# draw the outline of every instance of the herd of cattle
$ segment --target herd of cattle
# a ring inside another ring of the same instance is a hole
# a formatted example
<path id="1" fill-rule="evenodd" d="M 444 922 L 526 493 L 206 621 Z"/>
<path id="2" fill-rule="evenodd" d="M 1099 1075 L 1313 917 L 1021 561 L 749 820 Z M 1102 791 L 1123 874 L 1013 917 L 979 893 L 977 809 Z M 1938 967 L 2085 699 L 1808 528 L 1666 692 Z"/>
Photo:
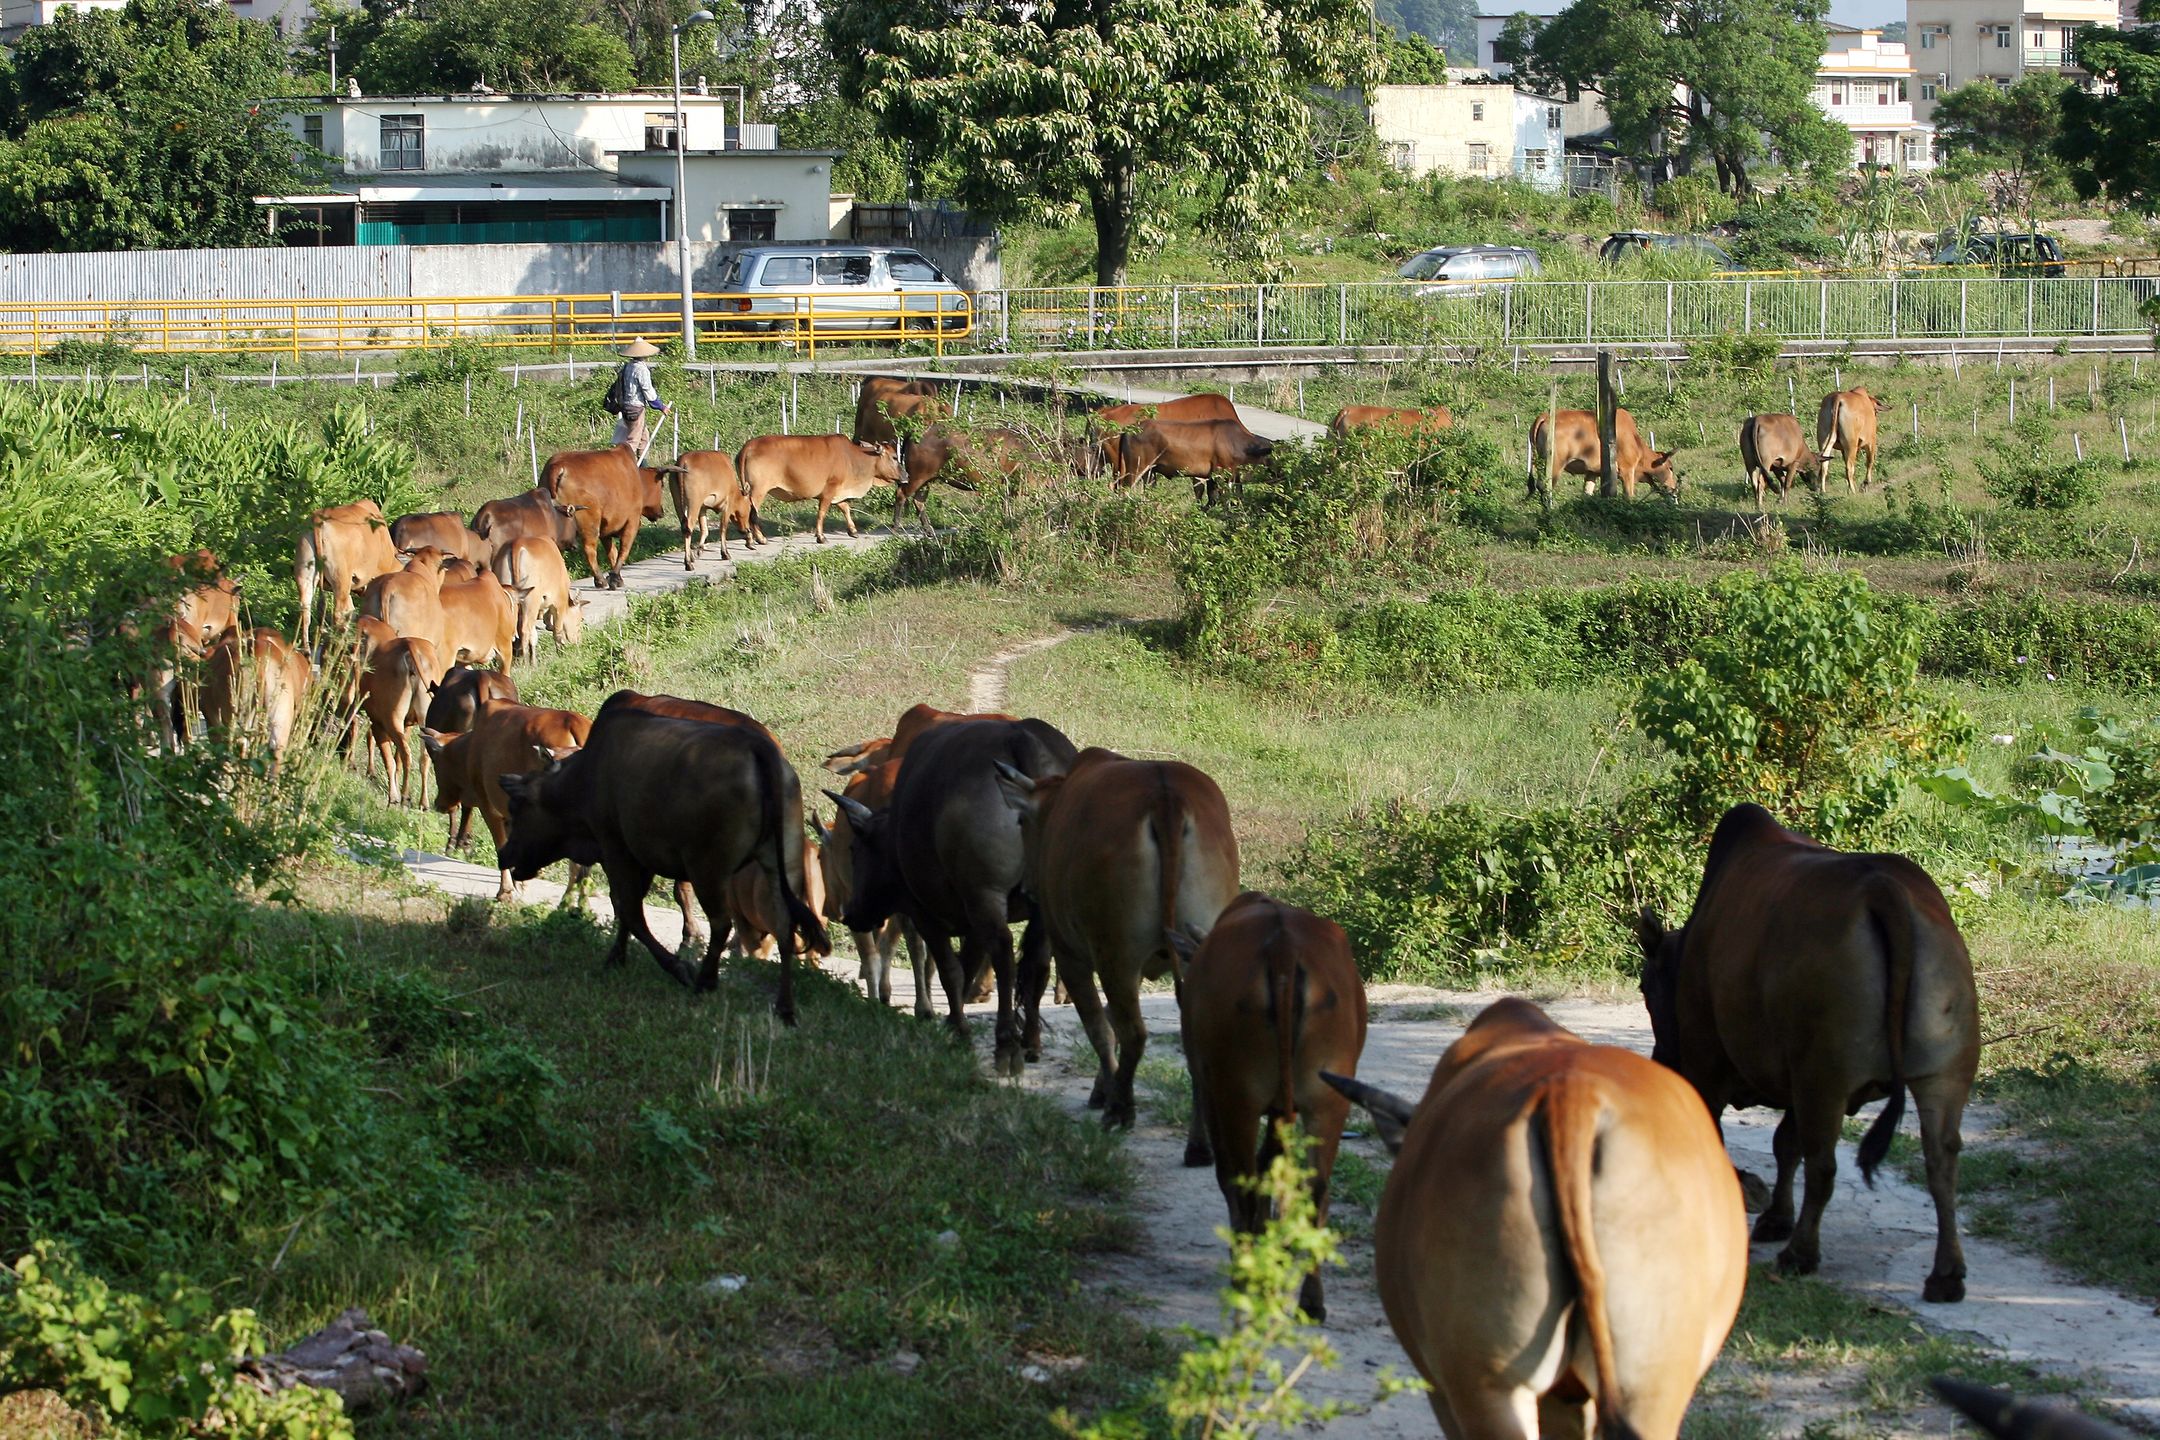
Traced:
<path id="1" fill-rule="evenodd" d="M 153 690 L 166 740 L 187 743 L 181 660 L 197 659 L 206 723 L 284 751 L 316 663 L 332 671 L 348 729 L 364 716 L 395 802 L 412 786 L 404 734 L 419 725 L 456 844 L 479 811 L 495 840 L 502 896 L 558 860 L 603 873 L 616 917 L 608 964 L 623 964 L 633 937 L 682 985 L 713 988 L 724 948 L 778 957 L 777 1014 L 793 1024 L 795 957 L 831 953 L 828 920 L 851 931 L 871 999 L 889 1004 L 895 950 L 910 947 L 922 1016 L 934 973 L 956 1031 L 978 985 L 995 989 L 995 1072 L 1013 1076 L 1042 1054 L 1041 1000 L 1055 967 L 1099 1059 L 1091 1103 L 1113 1127 L 1133 1124 L 1145 981 L 1173 980 L 1194 1100 L 1185 1163 L 1213 1165 L 1234 1228 L 1254 1231 L 1267 1219 L 1251 1187 L 1292 1123 L 1310 1132 L 1320 1217 L 1350 1102 L 1364 1104 L 1398 1158 L 1376 1217 L 1377 1271 L 1385 1310 L 1455 1440 L 1515 1437 L 1544 1426 L 1668 1440 L 1737 1313 L 1749 1247 L 1741 1181 L 1724 1155 L 1719 1122 L 1727 1106 L 1779 1107 L 1775 1174 L 1752 1236 L 1786 1241 L 1781 1266 L 1813 1271 L 1844 1116 L 1887 1099 L 1858 1152 L 1870 1182 L 1913 1095 L 1939 1231 L 1926 1299 L 1961 1300 L 1966 1272 L 1955 1221 L 1959 1127 L 1978 1061 L 1978 1003 L 1966 948 L 1935 883 L 1902 856 L 1839 854 L 1784 829 L 1756 806 L 1736 807 L 1715 831 L 1691 919 L 1677 930 L 1640 917 L 1653 1057 L 1585 1042 L 1521 999 L 1491 1005 L 1442 1058 L 1416 1104 L 1354 1079 L 1366 1033 L 1366 995 L 1344 931 L 1326 918 L 1241 886 L 1237 832 L 1223 791 L 1196 767 L 1081 748 L 1043 720 L 910 708 L 892 732 L 833 753 L 830 823 L 811 810 L 774 735 L 750 715 L 699 701 L 621 691 L 588 717 L 521 703 L 506 660 L 533 651 L 540 627 L 574 643 L 581 615 L 561 547 L 581 548 L 596 585 L 609 585 L 670 484 L 693 563 L 707 510 L 758 542 L 757 503 L 779 495 L 842 508 L 882 482 L 910 501 L 958 455 L 999 465 L 1004 441 L 952 431 L 932 466 L 935 424 L 900 458 L 876 436 L 770 437 L 644 469 L 624 449 L 557 454 L 532 492 L 484 506 L 469 527 L 455 514 L 385 519 L 370 501 L 316 511 L 299 543 L 300 640 L 238 626 L 236 590 L 204 552 L 173 562 L 193 581 L 166 621 L 169 661 Z M 1200 419 L 1139 415 L 1094 443 L 1113 465 L 1213 478 L 1239 446 L 1234 412 Z M 1758 416 L 1742 434 L 1750 464 L 1781 484 L 1813 453 Z M 1855 390 L 1824 401 L 1824 424 L 1844 453 L 1873 448 L 1872 401 Z M 656 877 L 674 881 L 696 967 L 654 937 L 643 902 Z M 1596 474 L 1594 418 L 1560 413 L 1560 468 Z M 1442 428 L 1445 411 L 1365 411 L 1340 414 L 1335 427 Z M 1621 411 L 1622 478 L 1671 475 Z M 305 648 L 318 587 L 342 626 L 314 662 Z M 1315 1319 L 1325 1312 L 1317 1273 L 1300 1297 Z"/>

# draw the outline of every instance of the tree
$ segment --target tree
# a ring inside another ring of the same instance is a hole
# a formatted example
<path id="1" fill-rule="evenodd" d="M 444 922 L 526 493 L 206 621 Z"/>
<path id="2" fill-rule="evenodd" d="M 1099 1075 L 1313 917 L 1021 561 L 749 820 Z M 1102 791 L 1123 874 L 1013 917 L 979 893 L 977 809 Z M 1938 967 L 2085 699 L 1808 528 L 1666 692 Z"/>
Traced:
<path id="1" fill-rule="evenodd" d="M 1394 28 L 1399 34 L 1421 36 L 1437 45 L 1457 64 L 1474 65 L 1480 63 L 1476 52 L 1475 5 L 1472 0 L 1376 0 L 1375 15 L 1380 23 Z"/>
<path id="2" fill-rule="evenodd" d="M 2062 130 L 2055 150 L 2068 165 L 2071 180 L 2080 195 L 2090 199 L 2105 192 L 2117 199 L 2149 209 L 2160 203 L 2160 31 L 2148 28 L 2125 30 L 2088 26 L 2079 30 L 2075 44 L 2076 62 L 2102 83 L 2093 92 L 2071 91 L 2062 96 Z M 2160 20 L 2160 2 L 2143 0 L 2139 14 L 2146 20 Z"/>
<path id="3" fill-rule="evenodd" d="M 957 196 L 986 216 L 1062 221 L 1088 210 L 1096 233 L 1098 283 L 1123 284 L 1135 243 L 1154 237 L 1165 200 L 1203 195 L 1216 222 L 1250 235 L 1309 155 L 1305 95 L 1311 84 L 1365 83 L 1377 68 L 1362 0 L 995 0 L 978 8 L 948 9 L 937 0 L 839 0 L 826 14 L 834 54 L 864 57 L 850 82 L 889 135 L 950 159 Z"/>
<path id="4" fill-rule="evenodd" d="M 1989 80 L 1971 82 L 1941 96 L 1933 120 L 1953 174 L 1987 171 L 1998 223 L 2008 214 L 2022 214 L 2030 231 L 2038 192 L 2049 181 L 2064 173 L 2055 148 L 2062 135 L 2065 95 L 2074 87 L 2058 73 L 2029 73 L 2005 91 Z"/>
<path id="5" fill-rule="evenodd" d="M 1385 34 L 1379 39 L 1385 83 L 1400 85 L 1421 85 L 1444 84 L 1447 80 L 1448 56 L 1420 34 L 1414 32 L 1408 35 Z"/>
<path id="6" fill-rule="evenodd" d="M 619 91 L 633 83 L 635 72 L 630 46 L 618 35 L 591 21 L 578 0 L 434 0 L 423 17 L 379 9 L 361 11 L 340 25 L 340 43 L 348 71 L 370 92 L 393 94 L 464 92 L 478 82 L 506 92 Z M 319 15 L 311 32 L 323 28 L 328 15 Z"/>
<path id="7" fill-rule="evenodd" d="M 1604 99 L 1618 144 L 1638 161 L 1670 153 L 1683 173 L 1705 159 L 1713 164 L 1720 187 L 1737 194 L 1747 191 L 1749 165 L 1765 154 L 1765 133 L 1792 169 L 1842 168 L 1851 162 L 1850 133 L 1827 118 L 1811 101 L 1813 78 L 1824 42 L 1825 0 L 1579 0 L 1548 21 L 1517 14 L 1502 33 L 1501 55 L 1517 65 L 1523 85 L 1542 93 L 1595 92 Z"/>
<path id="8" fill-rule="evenodd" d="M 223 4 L 189 0 L 131 0 L 120 11 L 63 11 L 52 24 L 31 29 L 17 46 L 0 106 L 0 248 L 39 251 L 272 244 L 254 196 L 310 190 L 316 181 L 270 97 L 285 89 L 285 56 L 274 29 L 234 18 Z"/>

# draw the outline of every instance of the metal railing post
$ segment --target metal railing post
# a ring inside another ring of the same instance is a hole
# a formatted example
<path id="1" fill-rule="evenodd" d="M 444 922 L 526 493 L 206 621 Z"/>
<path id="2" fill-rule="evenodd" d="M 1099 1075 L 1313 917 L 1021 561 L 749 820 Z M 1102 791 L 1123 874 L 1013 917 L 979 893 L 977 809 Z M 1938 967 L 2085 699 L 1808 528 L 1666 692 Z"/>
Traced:
<path id="1" fill-rule="evenodd" d="M 1181 292 L 1179 287 L 1173 283 L 1171 290 L 1171 317 L 1172 325 L 1171 343 L 1174 349 L 1180 344 L 1182 329 L 1181 302 Z"/>
<path id="2" fill-rule="evenodd" d="M 1900 287 L 1896 277 L 1892 277 L 1890 284 L 1890 338 L 1895 339 L 1899 337 L 1900 329 Z"/>
<path id="3" fill-rule="evenodd" d="M 1264 347 L 1266 340 L 1265 336 L 1266 320 L 1266 287 L 1264 283 L 1255 286 L 1255 347 Z"/>
<path id="4" fill-rule="evenodd" d="M 1338 287 L 1338 307 L 1339 313 L 1338 344 L 1349 345 L 1348 304 L 1348 293 L 1349 287 L 1347 283 L 1340 283 Z"/>
<path id="5" fill-rule="evenodd" d="M 1827 340 L 1827 310 L 1828 280 L 1819 281 L 1819 339 Z"/>
<path id="6" fill-rule="evenodd" d="M 2026 290 L 2026 330 L 2028 337 L 2034 334 L 2034 313 L 2035 281 L 2028 278 Z"/>
<path id="7" fill-rule="evenodd" d="M 2097 337 L 2101 332 L 2101 295 L 2102 277 L 2096 275 L 2092 279 L 2092 304 L 2091 308 L 2092 320 L 2089 334 Z"/>
<path id="8" fill-rule="evenodd" d="M 1665 318 L 1665 333 L 1664 338 L 1669 344 L 1674 338 L 1674 308 L 1675 282 L 1669 279 L 1665 284 L 1666 293 Z"/>
<path id="9" fill-rule="evenodd" d="M 1960 283 L 1959 333 L 1961 337 L 1965 336 L 1969 331 L 1968 319 L 1969 279 L 1960 278 Z"/>
<path id="10" fill-rule="evenodd" d="M 1585 306 L 1584 339 L 1585 343 L 1590 343 L 1593 337 L 1595 281 L 1585 282 Z"/>
<path id="11" fill-rule="evenodd" d="M 1512 295 L 1515 287 L 1511 284 L 1503 287 L 1503 328 L 1502 343 L 1511 343 L 1512 331 Z"/>
<path id="12" fill-rule="evenodd" d="M 1000 344 L 1002 349 L 1010 349 L 1010 316 L 1013 291 L 1003 290 L 998 293 L 1000 301 L 999 311 L 1000 321 Z"/>
<path id="13" fill-rule="evenodd" d="M 1752 331 L 1752 280 L 1743 280 L 1743 331 Z"/>
<path id="14" fill-rule="evenodd" d="M 1095 348 L 1096 340 L 1097 313 L 1097 290 L 1091 286 L 1087 293 L 1087 334 L 1089 349 Z"/>

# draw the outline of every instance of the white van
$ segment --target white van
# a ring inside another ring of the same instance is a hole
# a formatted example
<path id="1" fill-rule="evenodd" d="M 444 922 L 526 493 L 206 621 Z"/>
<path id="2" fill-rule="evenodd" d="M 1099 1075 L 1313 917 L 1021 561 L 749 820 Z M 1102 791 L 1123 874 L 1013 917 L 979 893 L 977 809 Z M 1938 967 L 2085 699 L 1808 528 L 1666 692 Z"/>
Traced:
<path id="1" fill-rule="evenodd" d="M 756 329 L 884 330 L 904 324 L 908 332 L 957 332 L 967 328 L 968 297 L 928 259 L 912 249 L 871 246 L 804 246 L 759 246 L 743 250 L 729 259 L 715 288 L 723 293 L 719 309 L 759 318 L 731 323 Z"/>

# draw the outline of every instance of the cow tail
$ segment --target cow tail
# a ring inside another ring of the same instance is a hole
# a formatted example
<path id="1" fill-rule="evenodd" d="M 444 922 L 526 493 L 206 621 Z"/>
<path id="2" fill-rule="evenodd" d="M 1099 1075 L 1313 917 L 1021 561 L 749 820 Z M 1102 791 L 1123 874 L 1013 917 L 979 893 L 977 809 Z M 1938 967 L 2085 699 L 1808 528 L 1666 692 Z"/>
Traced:
<path id="1" fill-rule="evenodd" d="M 1916 937 L 1910 899 L 1903 887 L 1885 875 L 1872 878 L 1867 889 L 1867 906 L 1886 964 L 1886 1039 L 1890 1065 L 1889 1095 L 1881 1113 L 1865 1133 L 1858 1148 L 1858 1162 L 1865 1182 L 1873 1188 L 1875 1171 L 1887 1155 L 1892 1140 L 1902 1120 L 1905 1105 L 1904 1034 L 1914 967 Z"/>
<path id="2" fill-rule="evenodd" d="M 1825 406 L 1818 416 L 1816 451 L 1820 454 L 1828 454 L 1840 428 L 1840 423 L 1843 419 L 1846 405 L 1842 391 L 1829 397 Z"/>
<path id="3" fill-rule="evenodd" d="M 830 938 L 819 916 L 805 903 L 789 882 L 787 859 L 788 832 L 782 812 L 782 759 L 775 744 L 759 736 L 752 736 L 761 793 L 761 829 L 773 847 L 774 877 L 791 929 L 815 950 L 830 952 Z"/>
<path id="4" fill-rule="evenodd" d="M 1279 917 L 1270 948 L 1270 1005 L 1277 1043 L 1278 1089 L 1273 1111 L 1276 1123 L 1288 1126 L 1296 1123 L 1294 1060 L 1297 1039 L 1304 1017 L 1304 984 L 1306 976 L 1292 948 L 1284 943 Z"/>
<path id="5" fill-rule="evenodd" d="M 1550 470 L 1549 462 L 1541 464 L 1541 452 L 1546 439 L 1547 415 L 1542 411 L 1533 421 L 1530 433 L 1530 455 L 1528 461 L 1528 482 L 1530 494 L 1536 496 L 1542 481 L 1549 477 L 1544 473 Z"/>
<path id="6" fill-rule="evenodd" d="M 1181 882 L 1184 809 L 1166 777 L 1159 775 L 1156 801 L 1151 820 L 1157 844 L 1159 865 L 1162 944 L 1167 947 L 1169 934 L 1178 929 L 1177 898 Z M 1177 958 L 1174 954 L 1170 957 L 1174 967 Z"/>
<path id="7" fill-rule="evenodd" d="M 1580 1298 L 1578 1313 L 1590 1337 L 1597 1384 L 1595 1397 L 1598 1440 L 1639 1440 L 1626 1418 L 1606 1300 L 1606 1276 L 1593 1230 L 1591 1183 L 1596 1167 L 1604 1105 L 1590 1084 L 1562 1079 L 1548 1086 L 1538 1108 L 1546 1138 L 1548 1167 L 1560 1240 L 1576 1280 Z"/>

